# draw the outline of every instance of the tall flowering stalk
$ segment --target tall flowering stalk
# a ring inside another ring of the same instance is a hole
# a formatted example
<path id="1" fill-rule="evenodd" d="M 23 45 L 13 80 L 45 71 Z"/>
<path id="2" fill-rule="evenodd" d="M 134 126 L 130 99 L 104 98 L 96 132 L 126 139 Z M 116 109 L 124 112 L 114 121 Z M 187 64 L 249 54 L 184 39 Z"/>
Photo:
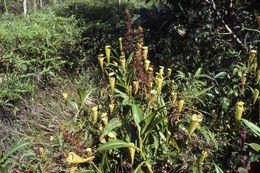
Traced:
<path id="1" fill-rule="evenodd" d="M 137 150 L 133 147 L 132 146 L 128 147 L 128 148 L 131 160 L 131 165 L 135 164 L 134 163 L 135 150 Z M 134 146 L 134 145 L 132 142 L 131 144 Z"/>
<path id="2" fill-rule="evenodd" d="M 168 68 L 167 71 L 167 77 L 170 78 L 172 73 L 172 69 Z"/>
<path id="3" fill-rule="evenodd" d="M 91 119 L 92 119 L 93 124 L 97 123 L 98 113 L 98 106 L 96 106 L 92 108 L 92 114 L 90 115 L 92 115 Z"/>
<path id="4" fill-rule="evenodd" d="M 146 60 L 148 56 L 148 48 L 149 47 L 146 46 L 142 47 L 143 51 L 143 59 Z"/>
<path id="5" fill-rule="evenodd" d="M 208 152 L 204 150 L 203 150 L 200 157 L 199 162 L 200 165 L 204 164 L 203 163 L 206 158 L 207 156 L 208 158 Z"/>
<path id="6" fill-rule="evenodd" d="M 128 88 L 128 94 L 130 98 L 132 98 L 133 88 L 131 84 Z"/>
<path id="7" fill-rule="evenodd" d="M 112 132 L 109 132 L 108 134 L 109 140 L 115 140 L 116 139 L 116 135 Z"/>
<path id="8" fill-rule="evenodd" d="M 254 60 L 255 58 L 256 60 L 257 54 L 257 50 L 250 50 L 249 55 L 249 61 L 251 64 Z"/>
<path id="9" fill-rule="evenodd" d="M 260 70 L 257 70 L 256 75 L 256 84 L 258 84 L 260 80 Z"/>
<path id="10" fill-rule="evenodd" d="M 144 66 L 145 72 L 147 72 L 149 68 L 150 62 L 149 60 L 145 60 Z"/>
<path id="11" fill-rule="evenodd" d="M 149 87 L 152 88 L 153 84 L 153 68 L 151 67 L 149 67 L 147 72 L 148 74 L 148 79 Z"/>
<path id="12" fill-rule="evenodd" d="M 203 119 L 202 114 L 200 113 L 196 114 L 193 114 L 191 123 L 190 124 L 188 131 L 189 136 L 191 136 L 193 133 L 199 126 Z"/>
<path id="13" fill-rule="evenodd" d="M 153 68 L 151 67 L 149 67 L 147 72 L 148 74 L 149 81 L 151 81 L 153 76 Z"/>
<path id="14" fill-rule="evenodd" d="M 66 101 L 68 97 L 68 93 L 63 93 L 63 97 L 65 101 Z"/>
<path id="15" fill-rule="evenodd" d="M 102 133 L 103 132 L 103 128 L 102 124 L 99 124 L 98 130 L 100 130 L 98 131 Z"/>
<path id="16" fill-rule="evenodd" d="M 243 93 L 244 89 L 247 79 L 246 75 L 247 77 L 247 75 L 248 74 L 244 73 L 240 80 L 241 84 L 242 91 Z"/>
<path id="17" fill-rule="evenodd" d="M 172 107 L 176 106 L 175 105 L 175 104 L 177 97 L 177 93 L 175 92 L 171 92 L 171 97 Z"/>
<path id="18" fill-rule="evenodd" d="M 114 75 L 116 75 L 112 72 L 113 73 L 109 73 L 109 82 L 112 94 L 113 95 L 114 95 L 115 85 L 115 79 Z"/>
<path id="19" fill-rule="evenodd" d="M 104 58 L 105 60 L 104 54 L 99 54 L 98 57 L 99 64 L 102 70 L 103 72 L 104 70 Z"/>
<path id="20" fill-rule="evenodd" d="M 171 80 L 170 84 L 171 88 L 174 88 L 175 84 L 175 81 L 173 80 Z"/>
<path id="21" fill-rule="evenodd" d="M 107 113 L 102 113 L 101 116 L 101 120 L 104 126 L 106 126 L 108 123 L 108 118 Z"/>
<path id="22" fill-rule="evenodd" d="M 157 101 L 157 91 L 155 90 L 151 90 L 150 92 L 149 105 L 152 107 L 154 107 Z"/>
<path id="23" fill-rule="evenodd" d="M 107 62 L 110 63 L 111 50 L 111 46 L 110 45 L 106 45 L 108 46 L 105 46 L 105 51 L 107 59 Z"/>
<path id="24" fill-rule="evenodd" d="M 121 55 L 125 54 L 123 52 L 123 45 L 122 41 L 123 41 L 122 37 L 119 37 L 118 42 L 119 40 L 119 46 L 121 54 Z"/>
<path id="25" fill-rule="evenodd" d="M 139 82 L 137 81 L 133 81 L 134 94 L 136 95 L 138 93 L 139 87 Z"/>
<path id="26" fill-rule="evenodd" d="M 244 110 L 244 102 L 240 101 L 236 103 L 235 110 L 235 119 L 238 121 L 240 121 L 242 117 Z"/>
<path id="27" fill-rule="evenodd" d="M 178 108 L 178 112 L 180 113 L 181 112 L 185 102 L 186 101 L 182 99 L 182 100 L 179 101 Z"/>
<path id="28" fill-rule="evenodd" d="M 162 76 L 163 76 L 164 72 L 164 67 L 163 66 L 159 66 L 159 75 Z"/>
<path id="29" fill-rule="evenodd" d="M 63 97 L 65 102 L 66 107 L 67 106 L 68 100 L 68 93 L 63 93 Z"/>
<path id="30" fill-rule="evenodd" d="M 161 93 L 163 81 L 164 79 L 161 75 L 157 75 L 156 80 L 157 88 L 157 92 L 160 93 Z"/>
<path id="31" fill-rule="evenodd" d="M 254 105 L 255 104 L 258 98 L 259 94 L 259 90 L 258 89 L 254 89 L 252 100 L 254 101 L 252 101 Z"/>
<path id="32" fill-rule="evenodd" d="M 260 25 L 260 16 L 258 16 L 255 12 L 255 15 L 258 25 Z"/>
<path id="33" fill-rule="evenodd" d="M 99 139 L 100 143 L 105 144 L 106 143 L 106 139 L 104 137 L 100 137 Z"/>
<path id="34" fill-rule="evenodd" d="M 113 104 L 115 103 L 110 103 L 109 105 L 109 109 L 110 113 L 113 113 L 115 105 Z"/>
<path id="35" fill-rule="evenodd" d="M 125 74 L 126 72 L 126 60 L 125 56 L 120 56 L 120 60 L 119 58 L 120 64 Z"/>
<path id="36" fill-rule="evenodd" d="M 166 136 L 165 134 L 166 138 L 166 143 L 168 143 L 171 136 L 171 133 L 168 129 L 166 132 Z"/>
<path id="37" fill-rule="evenodd" d="M 178 102 L 178 108 L 177 108 L 177 111 L 178 111 L 177 117 L 176 116 L 177 120 L 179 120 L 180 114 L 182 111 L 185 102 L 185 100 L 182 99 Z M 176 95 L 177 98 L 177 95 Z M 175 98 L 172 98 L 175 99 Z M 174 97 L 174 96 L 173 97 Z M 174 105 L 173 106 L 174 106 Z"/>

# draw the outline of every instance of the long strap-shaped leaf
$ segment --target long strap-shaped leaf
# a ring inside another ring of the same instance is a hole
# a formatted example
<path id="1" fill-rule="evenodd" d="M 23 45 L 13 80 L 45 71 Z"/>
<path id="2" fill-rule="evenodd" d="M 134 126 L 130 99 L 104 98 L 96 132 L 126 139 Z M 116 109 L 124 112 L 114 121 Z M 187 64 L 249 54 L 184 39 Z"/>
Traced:
<path id="1" fill-rule="evenodd" d="M 247 120 L 242 118 L 242 120 L 247 127 L 256 135 L 259 137 L 260 135 L 260 128 L 258 126 L 251 122 Z"/>
<path id="2" fill-rule="evenodd" d="M 118 118 L 114 118 L 112 119 L 111 119 L 107 125 L 105 127 L 102 133 L 101 138 L 103 138 L 105 136 L 114 129 L 121 126 L 122 125 L 122 121 Z"/>
<path id="3" fill-rule="evenodd" d="M 159 123 L 161 122 L 159 121 L 154 121 L 157 114 L 159 112 L 167 106 L 163 106 L 154 111 L 143 120 L 145 124 L 143 128 L 142 127 L 142 132 L 140 133 L 144 134 L 150 130 L 154 127 Z"/>
<path id="4" fill-rule="evenodd" d="M 139 148 L 135 147 L 133 143 L 128 143 L 124 141 L 116 139 L 117 140 L 113 140 L 106 143 L 100 146 L 97 150 L 98 151 L 110 150 L 120 148 L 125 148 L 132 147 L 136 149 L 137 150 L 139 150 Z"/>
<path id="5" fill-rule="evenodd" d="M 0 164 L 2 164 L 14 153 L 20 149 L 30 144 L 31 144 L 31 142 L 19 141 L 18 144 L 17 144 L 10 149 L 7 154 L 6 153 L 0 161 Z"/>
<path id="6" fill-rule="evenodd" d="M 136 124 L 139 131 L 140 132 L 141 130 L 140 123 L 144 118 L 142 111 L 139 105 L 133 104 L 131 108 L 132 110 L 132 112 L 133 118 Z"/>
<path id="7" fill-rule="evenodd" d="M 132 173 L 144 173 L 141 168 L 143 164 L 147 164 L 146 165 L 150 173 L 153 173 L 153 171 L 149 162 L 146 160 L 147 161 L 142 161 Z"/>

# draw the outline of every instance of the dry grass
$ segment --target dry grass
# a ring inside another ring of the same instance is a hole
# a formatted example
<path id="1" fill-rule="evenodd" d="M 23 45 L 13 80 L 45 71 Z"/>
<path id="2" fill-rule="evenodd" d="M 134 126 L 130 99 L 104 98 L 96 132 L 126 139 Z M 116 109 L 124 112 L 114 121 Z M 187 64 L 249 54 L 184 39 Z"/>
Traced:
<path id="1" fill-rule="evenodd" d="M 46 162 L 42 163 L 40 161 L 40 170 L 47 172 L 63 172 L 66 168 L 64 164 L 64 152 L 62 148 L 62 139 L 60 129 L 64 124 L 68 124 L 72 119 L 74 114 L 72 110 L 65 105 L 62 94 L 64 92 L 68 92 L 72 97 L 77 94 L 77 89 L 80 84 L 82 88 L 85 85 L 91 85 L 91 83 L 79 80 L 86 79 L 86 77 L 82 77 L 75 80 L 67 80 L 63 82 L 59 82 L 56 86 L 48 89 L 35 92 L 31 98 L 23 101 L 21 104 L 19 112 L 14 119 L 6 118 L 9 116 L 1 114 L 0 125 L 0 146 L 7 149 L 19 140 L 19 139 L 24 138 L 32 140 L 33 144 L 32 146 L 34 150 L 39 146 L 45 148 L 47 155 L 51 156 Z M 90 86 L 86 86 L 86 89 L 91 87 Z"/>

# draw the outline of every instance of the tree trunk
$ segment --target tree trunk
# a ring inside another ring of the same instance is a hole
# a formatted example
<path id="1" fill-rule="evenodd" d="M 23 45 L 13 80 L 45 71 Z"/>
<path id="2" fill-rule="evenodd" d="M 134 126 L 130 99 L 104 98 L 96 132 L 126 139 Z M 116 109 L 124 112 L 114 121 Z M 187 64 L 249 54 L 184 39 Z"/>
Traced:
<path id="1" fill-rule="evenodd" d="M 42 0 L 40 0 L 40 8 L 44 7 L 43 6 Z"/>
<path id="2" fill-rule="evenodd" d="M 33 0 L 33 11 L 36 12 L 37 8 L 37 0 Z"/>
<path id="3" fill-rule="evenodd" d="M 24 0 L 23 3 L 23 7 L 24 15 L 28 14 L 27 13 L 27 0 Z"/>
<path id="4" fill-rule="evenodd" d="M 7 14 L 8 14 L 8 10 L 6 0 L 4 0 L 5 12 Z"/>

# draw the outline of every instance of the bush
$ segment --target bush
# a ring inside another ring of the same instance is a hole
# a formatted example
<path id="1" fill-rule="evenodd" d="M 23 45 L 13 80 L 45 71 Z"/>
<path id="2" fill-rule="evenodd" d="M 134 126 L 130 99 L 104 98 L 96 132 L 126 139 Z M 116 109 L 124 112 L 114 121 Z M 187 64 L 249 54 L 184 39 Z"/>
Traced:
<path id="1" fill-rule="evenodd" d="M 80 63 L 77 56 L 82 56 L 82 52 L 79 51 L 80 36 L 81 32 L 76 26 L 77 23 L 73 17 L 67 18 L 57 17 L 51 9 L 46 9 L 46 11 L 33 14 L 23 18 L 18 18 L 11 20 L 5 20 L 0 23 L 0 52 L 1 62 L 0 66 L 1 78 L 2 81 L 0 99 L 2 103 L 10 102 L 22 97 L 26 93 L 32 91 L 33 85 L 36 84 L 43 84 L 43 85 L 58 74 L 61 74 L 70 69 L 78 67 L 76 63 Z M 78 50 L 79 54 L 74 54 Z"/>

